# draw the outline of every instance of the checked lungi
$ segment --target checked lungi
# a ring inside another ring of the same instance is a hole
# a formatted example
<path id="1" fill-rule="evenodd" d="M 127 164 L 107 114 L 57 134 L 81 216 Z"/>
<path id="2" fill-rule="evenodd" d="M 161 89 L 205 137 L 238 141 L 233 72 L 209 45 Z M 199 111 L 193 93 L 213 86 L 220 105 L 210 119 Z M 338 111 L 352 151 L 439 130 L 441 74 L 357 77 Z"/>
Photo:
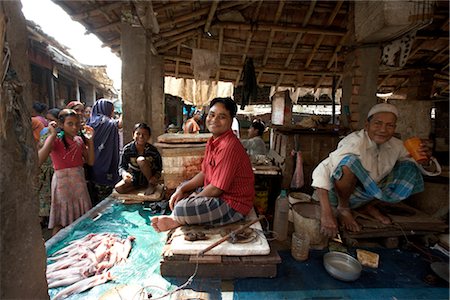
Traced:
<path id="1" fill-rule="evenodd" d="M 176 203 L 173 212 L 173 216 L 176 221 L 181 224 L 198 224 L 223 225 L 233 223 L 244 219 L 245 217 L 240 213 L 231 208 L 225 201 L 219 198 L 213 197 L 189 196 L 189 197 L 182 199 Z"/>
<path id="2" fill-rule="evenodd" d="M 347 155 L 341 161 L 333 173 L 330 180 L 333 182 L 333 187 L 329 192 L 329 200 L 331 205 L 337 206 L 338 200 L 334 187 L 334 181 L 339 180 L 343 174 L 342 167 L 346 165 L 358 179 L 355 190 L 349 200 L 349 206 L 353 209 L 364 205 L 375 199 L 391 203 L 397 203 L 407 198 L 411 195 L 420 192 L 424 190 L 424 182 L 420 171 L 414 162 L 408 160 L 402 161 L 398 161 L 390 173 L 378 183 L 375 182 L 364 168 L 357 155 Z"/>

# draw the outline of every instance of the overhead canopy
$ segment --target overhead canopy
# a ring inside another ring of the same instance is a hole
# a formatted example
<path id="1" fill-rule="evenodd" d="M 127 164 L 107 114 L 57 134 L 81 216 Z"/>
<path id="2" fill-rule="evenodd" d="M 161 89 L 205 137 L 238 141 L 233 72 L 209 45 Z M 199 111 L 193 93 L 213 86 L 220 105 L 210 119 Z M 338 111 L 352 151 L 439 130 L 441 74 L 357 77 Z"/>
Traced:
<path id="1" fill-rule="evenodd" d="M 96 34 L 114 52 L 121 56 L 121 23 L 126 22 L 135 27 L 144 27 L 147 31 L 153 54 L 164 56 L 165 75 L 180 78 L 195 78 L 191 64 L 193 49 L 198 48 L 215 52 L 219 59 L 218 69 L 211 75 L 210 79 L 230 82 L 237 86 L 241 83 L 243 67 L 246 58 L 253 58 L 258 86 L 277 87 L 331 88 L 334 76 L 338 76 L 338 88 L 342 81 L 345 55 L 354 47 L 367 42 L 365 35 L 369 34 L 375 41 L 381 34 L 394 40 L 400 36 L 386 34 L 386 30 L 377 30 L 376 23 L 365 21 L 377 16 L 371 8 L 375 7 L 386 13 L 386 23 L 397 20 L 411 22 L 399 32 L 404 33 L 414 30 L 414 39 L 407 56 L 400 59 L 402 65 L 380 68 L 378 79 L 378 91 L 404 93 L 412 72 L 425 69 L 432 72 L 433 91 L 444 97 L 448 95 L 449 1 L 271 1 L 253 0 L 231 1 L 227 0 L 201 1 L 170 0 L 134 1 L 114 1 L 94 0 L 90 1 L 66 0 L 62 1 L 54 0 L 75 20 L 83 24 L 89 32 Z M 385 47 L 388 65 L 401 53 L 394 53 Z M 356 26 L 354 22 L 365 22 L 366 26 Z M 391 40 L 378 42 L 381 47 Z M 363 10 L 357 6 L 371 6 Z M 355 36 L 363 41 L 354 40 Z"/>

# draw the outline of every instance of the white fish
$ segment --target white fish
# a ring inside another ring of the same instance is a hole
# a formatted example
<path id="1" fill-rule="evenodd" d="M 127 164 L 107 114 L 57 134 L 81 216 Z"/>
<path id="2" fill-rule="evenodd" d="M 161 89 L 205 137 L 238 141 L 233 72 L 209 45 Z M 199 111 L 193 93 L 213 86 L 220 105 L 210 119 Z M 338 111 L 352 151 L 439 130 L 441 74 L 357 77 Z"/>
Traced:
<path id="1" fill-rule="evenodd" d="M 80 293 L 97 285 L 99 285 L 113 279 L 113 278 L 110 272 L 108 272 L 103 274 L 90 277 L 77 282 L 71 285 L 57 293 L 53 299 L 53 300 L 62 299 L 68 296 L 76 293 Z"/>
<path id="2" fill-rule="evenodd" d="M 79 275 L 75 275 L 71 276 L 56 280 L 49 281 L 48 283 L 48 287 L 49 289 L 54 288 L 65 286 L 67 286 L 84 279 L 86 277 L 80 274 Z"/>

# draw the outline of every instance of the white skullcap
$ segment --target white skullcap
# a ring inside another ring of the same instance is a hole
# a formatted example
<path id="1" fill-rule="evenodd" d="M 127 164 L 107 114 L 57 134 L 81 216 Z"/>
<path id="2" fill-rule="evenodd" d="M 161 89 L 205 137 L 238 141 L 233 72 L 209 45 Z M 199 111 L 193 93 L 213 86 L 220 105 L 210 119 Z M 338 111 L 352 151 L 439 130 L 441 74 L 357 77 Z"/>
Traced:
<path id="1" fill-rule="evenodd" d="M 393 113 L 398 119 L 398 110 L 394 105 L 387 103 L 380 103 L 375 105 L 369 110 L 367 118 L 369 118 L 373 115 L 377 113 L 384 112 L 388 112 Z"/>

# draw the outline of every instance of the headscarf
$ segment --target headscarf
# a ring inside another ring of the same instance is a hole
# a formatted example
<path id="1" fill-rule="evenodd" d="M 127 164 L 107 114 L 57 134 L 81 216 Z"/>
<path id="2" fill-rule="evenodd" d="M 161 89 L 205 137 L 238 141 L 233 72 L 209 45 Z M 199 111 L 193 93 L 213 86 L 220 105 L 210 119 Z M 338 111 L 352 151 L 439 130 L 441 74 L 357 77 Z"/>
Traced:
<path id="1" fill-rule="evenodd" d="M 95 183 L 113 186 L 119 181 L 118 167 L 119 163 L 119 145 L 118 120 L 110 119 L 114 108 L 112 101 L 105 99 L 98 99 L 92 108 L 91 116 L 87 123 L 90 126 L 94 129 L 94 137 L 95 161 L 93 167 L 92 179 Z"/>
<path id="2" fill-rule="evenodd" d="M 74 109 L 72 108 L 79 105 L 82 105 L 84 108 L 84 104 L 82 102 L 78 101 L 73 101 L 69 102 L 66 106 L 66 108 L 70 109 Z"/>

